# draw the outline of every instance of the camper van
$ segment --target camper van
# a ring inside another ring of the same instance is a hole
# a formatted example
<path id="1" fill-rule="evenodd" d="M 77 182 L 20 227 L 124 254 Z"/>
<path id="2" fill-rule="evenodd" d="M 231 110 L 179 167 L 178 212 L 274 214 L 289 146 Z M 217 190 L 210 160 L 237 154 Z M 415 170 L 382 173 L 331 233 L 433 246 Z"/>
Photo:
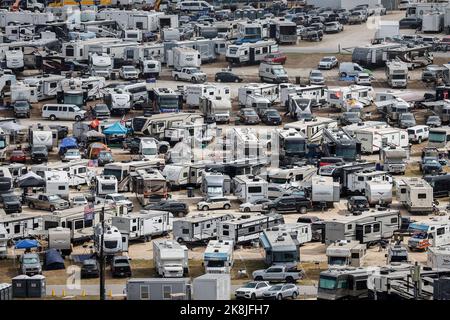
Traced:
<path id="1" fill-rule="evenodd" d="M 289 79 L 285 69 L 284 68 L 281 64 L 271 63 L 265 62 L 261 62 L 259 66 L 259 70 L 258 74 L 262 82 L 277 83 L 285 83 L 289 82 Z"/>

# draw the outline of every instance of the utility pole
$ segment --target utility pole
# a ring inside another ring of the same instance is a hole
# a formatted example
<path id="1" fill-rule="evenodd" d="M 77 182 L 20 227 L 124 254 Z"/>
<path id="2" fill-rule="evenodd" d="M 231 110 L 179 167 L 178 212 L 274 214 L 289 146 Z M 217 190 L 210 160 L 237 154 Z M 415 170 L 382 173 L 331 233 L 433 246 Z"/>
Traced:
<path id="1" fill-rule="evenodd" d="M 105 300 L 105 269 L 104 248 L 104 227 L 105 229 L 104 214 L 105 208 L 103 205 L 101 212 L 100 218 L 101 224 L 101 228 L 100 249 L 100 300 Z"/>

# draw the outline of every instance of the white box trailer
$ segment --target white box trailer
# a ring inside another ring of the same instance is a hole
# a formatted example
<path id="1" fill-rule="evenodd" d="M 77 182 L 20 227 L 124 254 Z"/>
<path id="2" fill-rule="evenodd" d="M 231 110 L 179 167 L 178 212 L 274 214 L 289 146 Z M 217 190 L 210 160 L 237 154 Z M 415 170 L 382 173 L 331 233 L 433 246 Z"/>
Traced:
<path id="1" fill-rule="evenodd" d="M 199 68 L 201 65 L 201 56 L 199 51 L 195 49 L 186 47 L 175 47 L 167 52 L 168 57 L 167 62 L 167 66 L 173 66 L 175 70 L 180 70 L 186 67 L 194 67 Z"/>
<path id="2" fill-rule="evenodd" d="M 421 31 L 425 33 L 426 32 L 439 33 L 443 31 L 444 23 L 444 13 L 442 12 L 427 12 L 429 13 L 424 13 L 422 17 L 422 29 Z"/>
<path id="3" fill-rule="evenodd" d="M 58 227 L 48 229 L 48 249 L 55 249 L 59 251 L 64 255 L 68 255 L 72 252 L 71 235 L 71 230 L 68 228 Z"/>
<path id="4" fill-rule="evenodd" d="M 223 100 L 227 100 L 231 101 L 230 87 L 221 85 L 210 84 L 206 84 L 186 85 L 184 88 L 184 94 L 187 107 L 200 107 L 200 99 L 203 98 L 221 97 Z"/>
<path id="5" fill-rule="evenodd" d="M 365 181 L 365 195 L 367 198 L 370 205 L 383 204 L 388 204 L 392 203 L 392 182 L 384 180 L 376 180 L 372 181 Z"/>
<path id="6" fill-rule="evenodd" d="M 381 20 L 378 24 L 377 29 L 376 28 L 374 39 L 379 39 L 392 38 L 399 35 L 400 34 L 399 27 L 399 21 L 389 20 L 385 21 Z"/>
<path id="7" fill-rule="evenodd" d="M 380 151 L 380 149 L 389 144 L 393 145 L 397 147 L 405 148 L 409 146 L 408 134 L 406 130 L 390 127 L 386 128 L 371 127 L 371 128 L 360 129 L 354 130 L 354 134 L 355 138 L 361 142 L 361 150 L 363 153 L 370 154 Z"/>
<path id="8" fill-rule="evenodd" d="M 193 300 L 231 300 L 231 278 L 230 274 L 213 274 L 207 273 L 203 275 L 193 279 Z"/>
<path id="9" fill-rule="evenodd" d="M 339 182 L 334 182 L 333 177 L 319 176 L 313 176 L 312 179 L 311 190 L 312 196 L 311 194 L 311 199 L 313 203 L 324 203 L 330 206 L 332 206 L 334 202 L 339 202 L 340 198 L 340 186 Z"/>
<path id="10" fill-rule="evenodd" d="M 133 213 L 121 216 L 113 217 L 112 220 L 112 225 L 118 228 L 121 233 L 128 235 L 128 239 L 131 240 L 144 239 L 145 241 L 149 241 L 154 237 L 160 235 L 165 235 L 172 231 L 173 216 L 171 212 L 148 210 L 142 210 L 138 213 Z"/>
<path id="11" fill-rule="evenodd" d="M 429 183 L 423 179 L 414 177 L 415 178 L 399 178 L 395 179 L 397 199 L 403 205 L 412 213 L 421 214 L 427 214 L 433 212 L 433 203 L 434 199 L 433 194 L 433 189 Z"/>

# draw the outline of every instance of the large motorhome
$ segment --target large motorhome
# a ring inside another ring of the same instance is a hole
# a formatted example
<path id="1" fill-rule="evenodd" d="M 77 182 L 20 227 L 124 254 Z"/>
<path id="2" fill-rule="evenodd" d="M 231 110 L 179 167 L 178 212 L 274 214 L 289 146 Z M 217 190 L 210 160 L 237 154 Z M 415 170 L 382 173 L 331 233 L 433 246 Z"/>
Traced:
<path id="1" fill-rule="evenodd" d="M 383 239 L 387 239 L 393 236 L 394 232 L 400 228 L 400 214 L 398 210 L 386 209 L 373 209 L 364 212 L 360 215 L 347 215 L 341 218 L 329 220 L 325 221 L 325 243 L 330 244 L 336 241 L 345 240 L 355 240 L 369 245 L 380 241 Z"/>
<path id="2" fill-rule="evenodd" d="M 329 118 L 321 117 L 316 117 L 309 121 L 301 120 L 294 122 L 289 123 L 283 126 L 286 129 L 292 128 L 302 133 L 303 133 L 308 140 L 309 143 L 315 143 L 320 144 L 322 139 L 323 133 L 323 129 L 330 129 L 337 128 L 337 120 Z"/>
<path id="3" fill-rule="evenodd" d="M 203 256 L 204 265 L 206 273 L 230 273 L 234 262 L 233 257 L 233 253 L 234 245 L 233 241 L 229 240 L 210 240 L 208 243 Z"/>
<path id="4" fill-rule="evenodd" d="M 256 64 L 262 61 L 267 54 L 272 53 L 278 52 L 279 48 L 275 41 L 271 40 L 265 40 L 252 43 L 244 43 L 239 45 L 233 44 L 228 44 L 225 57 L 228 62 L 239 65 L 244 64 Z"/>
<path id="5" fill-rule="evenodd" d="M 360 105 L 364 106 L 368 106 L 372 103 L 373 99 L 373 91 L 372 87 L 356 85 L 351 85 L 351 86 L 332 89 L 327 89 L 327 104 L 332 107 L 336 108 L 340 110 L 348 111 L 347 109 L 352 106 L 349 102 L 353 101 L 357 101 Z"/>
<path id="6" fill-rule="evenodd" d="M 150 168 L 144 169 L 138 169 L 134 172 L 130 172 L 132 188 L 134 191 L 139 202 L 142 206 L 146 206 L 153 201 L 158 201 L 167 198 L 167 184 L 166 180 L 160 171 L 156 169 Z"/>
<path id="7" fill-rule="evenodd" d="M 170 212 L 146 210 L 142 210 L 138 213 L 132 213 L 120 216 L 116 216 L 112 217 L 112 225 L 118 228 L 121 233 L 127 235 L 130 241 L 134 240 L 143 239 L 149 241 L 156 236 L 161 235 L 166 235 L 172 230 L 173 216 Z"/>
<path id="8" fill-rule="evenodd" d="M 149 91 L 149 99 L 152 106 L 150 109 L 154 112 L 159 112 L 163 113 L 170 112 L 179 112 L 181 108 L 180 98 L 180 94 L 176 92 L 170 88 L 164 88 L 158 87 L 160 88 L 155 88 L 151 91 Z"/>
<path id="9" fill-rule="evenodd" d="M 386 63 L 386 68 L 385 72 L 387 81 L 391 88 L 406 88 L 408 81 L 408 65 L 401 61 L 391 61 Z"/>
<path id="10" fill-rule="evenodd" d="M 200 103 L 200 99 L 209 97 L 211 98 L 215 97 L 219 97 L 225 100 L 231 100 L 230 90 L 229 86 L 218 85 L 212 84 L 206 83 L 208 84 L 204 84 L 188 85 L 184 86 L 184 94 L 187 106 L 194 108 L 199 107 Z"/>
<path id="11" fill-rule="evenodd" d="M 265 261 L 266 265 L 281 265 L 289 267 L 296 267 L 298 262 L 300 262 L 300 254 L 299 247 L 305 243 L 311 241 L 311 225 L 304 223 L 296 223 L 294 224 L 283 224 L 265 229 L 260 235 L 259 239 L 265 251 Z"/>
<path id="12" fill-rule="evenodd" d="M 428 182 L 421 178 L 400 178 L 395 180 L 398 201 L 406 207 L 411 213 L 420 214 L 427 214 L 433 212 L 433 189 Z"/>
<path id="13" fill-rule="evenodd" d="M 441 245 L 443 246 L 432 247 L 428 247 L 427 250 L 427 266 L 432 268 L 435 269 L 450 269 L 450 246 L 446 245 Z"/>
<path id="14" fill-rule="evenodd" d="M 180 243 L 187 242 L 200 242 L 209 240 L 217 237 L 217 226 L 219 222 L 228 220 L 234 217 L 230 214 L 210 214 L 206 215 L 204 214 L 194 215 L 175 220 L 174 219 L 173 226 L 173 238 Z"/>
<path id="15" fill-rule="evenodd" d="M 219 172 L 210 172 L 204 171 L 202 174 L 202 178 L 201 189 L 202 193 L 208 198 L 213 197 L 222 197 L 231 193 L 231 180 L 229 176 Z"/>
<path id="16" fill-rule="evenodd" d="M 249 107 L 254 108 L 257 112 L 259 108 L 260 109 L 266 109 L 270 108 L 272 103 L 273 103 L 278 99 L 279 89 L 277 84 L 254 83 L 250 83 L 239 87 L 238 92 L 238 100 L 239 106 L 244 107 Z M 262 102 L 265 105 L 261 105 Z"/>
<path id="17" fill-rule="evenodd" d="M 322 151 L 326 157 L 338 157 L 342 158 L 346 161 L 354 161 L 359 159 L 361 151 L 361 143 L 357 140 L 350 136 L 350 134 L 344 129 L 323 129 L 322 147 Z"/>
<path id="18" fill-rule="evenodd" d="M 280 161 L 285 160 L 289 162 L 295 159 L 299 159 L 304 158 L 307 152 L 307 141 L 304 135 L 296 130 L 292 128 L 288 129 L 275 129 L 274 133 L 271 138 L 272 138 L 272 144 L 271 146 L 272 156 L 276 155 L 277 151 L 279 156 Z"/>
<path id="19" fill-rule="evenodd" d="M 328 267 L 340 267 L 344 266 L 359 267 L 361 266 L 362 260 L 366 253 L 366 245 L 353 240 L 342 240 L 330 244 L 326 250 L 326 254 L 328 262 Z"/>
<path id="20" fill-rule="evenodd" d="M 448 126 L 444 126 L 442 127 L 434 128 L 430 128 L 429 131 L 429 135 L 427 147 L 436 148 L 440 151 L 447 152 L 450 148 L 450 127 Z"/>
<path id="21" fill-rule="evenodd" d="M 280 214 L 256 214 L 254 215 L 241 215 L 240 217 L 219 221 L 217 225 L 217 236 L 219 240 L 231 240 L 236 244 L 249 242 L 257 240 L 264 229 L 284 223 L 284 217 Z"/>

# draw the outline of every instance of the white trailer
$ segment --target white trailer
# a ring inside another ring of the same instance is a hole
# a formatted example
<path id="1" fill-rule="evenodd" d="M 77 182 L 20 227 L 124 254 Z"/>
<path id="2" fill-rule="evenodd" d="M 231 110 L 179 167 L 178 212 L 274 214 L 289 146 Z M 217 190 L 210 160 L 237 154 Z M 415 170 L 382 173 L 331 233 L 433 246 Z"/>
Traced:
<path id="1" fill-rule="evenodd" d="M 313 176 L 311 182 L 311 199 L 314 204 L 325 204 L 328 206 L 333 206 L 334 202 L 339 202 L 340 198 L 340 186 L 339 182 L 333 181 L 333 177 L 319 176 Z"/>
<path id="2" fill-rule="evenodd" d="M 251 202 L 258 199 L 267 198 L 268 194 L 268 182 L 260 177 L 258 176 L 238 175 L 233 178 L 232 186 L 234 194 L 242 203 Z"/>
<path id="3" fill-rule="evenodd" d="M 399 178 L 395 179 L 397 199 L 403 205 L 412 213 L 419 214 L 427 214 L 433 212 L 433 189 L 428 182 L 421 178 Z"/>
<path id="4" fill-rule="evenodd" d="M 182 277 L 188 273 L 188 251 L 187 247 L 176 242 L 172 240 L 154 240 L 153 243 L 153 259 L 156 271 L 159 275 L 166 278 L 177 277 Z"/>
<path id="5" fill-rule="evenodd" d="M 0 225 L 0 259 L 6 258 L 8 253 L 8 243 L 10 239 L 9 233 L 7 231 L 3 225 Z"/>
<path id="6" fill-rule="evenodd" d="M 377 126 L 375 127 L 366 128 L 362 129 L 357 129 L 353 131 L 354 137 L 361 142 L 361 149 L 362 153 L 371 154 L 379 151 L 384 147 L 390 144 L 397 147 L 406 148 L 409 146 L 408 132 L 405 130 L 391 127 L 387 128 L 380 128 Z"/>
<path id="7" fill-rule="evenodd" d="M 38 216 L 34 214 L 26 214 L 23 213 L 19 214 L 0 215 L 0 227 L 5 229 L 10 239 L 16 239 L 25 238 L 34 233 L 32 231 L 38 231 L 42 230 L 42 216 Z"/>
<path id="8" fill-rule="evenodd" d="M 55 98 L 57 95 L 59 82 L 65 78 L 64 76 L 56 75 L 43 75 L 45 76 L 31 77 L 27 77 L 23 79 L 24 83 L 36 88 L 37 98 L 39 101 L 49 99 Z"/>
<path id="9" fill-rule="evenodd" d="M 208 215 L 202 214 L 190 216 L 185 217 L 180 219 L 174 220 L 173 225 L 173 238 L 180 243 L 185 242 L 195 242 L 208 240 L 213 239 L 217 237 L 217 224 L 222 221 L 228 220 L 234 217 L 230 214 L 209 214 Z"/>
<path id="10" fill-rule="evenodd" d="M 392 203 L 392 182 L 383 180 L 376 180 L 372 181 L 365 181 L 365 189 L 364 193 L 367 198 L 370 205 L 382 204 L 384 205 Z"/>
<path id="11" fill-rule="evenodd" d="M 122 216 L 112 217 L 112 225 L 118 228 L 121 233 L 127 235 L 130 241 L 134 240 L 143 239 L 146 241 L 150 241 L 154 237 L 160 235 L 166 235 L 172 230 L 173 216 L 170 212 L 147 210 L 142 210 L 138 213 L 132 213 Z"/>
<path id="12" fill-rule="evenodd" d="M 45 183 L 45 193 L 50 194 L 57 195 L 64 199 L 68 199 L 70 191 L 69 188 L 69 177 L 67 171 L 45 171 L 44 175 Z"/>
<path id="13" fill-rule="evenodd" d="M 274 53 L 279 52 L 279 48 L 275 41 L 271 40 L 264 40 L 253 43 L 233 44 L 229 44 L 227 47 L 226 54 L 225 56 L 227 61 L 233 64 L 256 64 L 264 60 L 265 56 L 270 53 Z"/>
<path id="14" fill-rule="evenodd" d="M 199 107 L 200 111 L 204 114 L 205 118 L 209 120 L 214 121 L 217 123 L 229 123 L 231 114 L 232 106 L 231 100 L 218 96 L 208 97 L 200 98 Z"/>
<path id="15" fill-rule="evenodd" d="M 231 278 L 229 274 L 213 274 L 207 273 L 203 275 L 193 279 L 193 300 L 231 300 Z"/>
<path id="16" fill-rule="evenodd" d="M 238 92 L 238 100 L 239 106 L 244 107 L 252 107 L 256 110 L 259 106 L 254 104 L 255 97 L 265 98 L 269 103 L 265 108 L 270 108 L 272 103 L 278 100 L 278 84 L 250 83 L 243 86 L 239 87 Z"/>
<path id="17" fill-rule="evenodd" d="M 450 246 L 448 245 L 442 245 L 444 246 L 433 247 L 429 247 L 427 250 L 427 266 L 430 267 L 434 269 L 450 269 Z"/>
<path id="18" fill-rule="evenodd" d="M 186 67 L 192 67 L 199 68 L 201 65 L 201 57 L 199 51 L 192 48 L 184 47 L 175 47 L 171 49 L 173 50 L 169 50 L 167 54 L 168 54 L 167 66 L 172 67 L 176 70 L 180 70 Z"/>
<path id="19" fill-rule="evenodd" d="M 208 243 L 203 256 L 205 271 L 207 273 L 212 273 L 216 274 L 223 273 L 230 273 L 234 262 L 233 257 L 233 253 L 234 245 L 233 241 L 229 240 L 210 240 Z"/>
<path id="20" fill-rule="evenodd" d="M 71 230 L 68 228 L 64 228 L 59 226 L 57 227 L 48 229 L 48 249 L 55 249 L 59 251 L 64 255 L 68 255 L 72 252 L 71 235 Z"/>
<path id="21" fill-rule="evenodd" d="M 392 88 L 406 88 L 409 78 L 408 74 L 409 70 L 408 68 L 408 64 L 402 61 L 393 60 L 386 63 L 385 73 L 388 85 Z"/>
<path id="22" fill-rule="evenodd" d="M 187 107 L 199 107 L 201 98 L 205 98 L 220 97 L 221 99 L 231 101 L 231 91 L 229 86 L 218 85 L 212 84 L 198 84 L 194 85 L 186 85 L 184 88 L 184 95 L 186 102 Z"/>
<path id="23" fill-rule="evenodd" d="M 300 120 L 298 121 L 289 123 L 284 126 L 285 130 L 286 129 L 292 128 L 304 134 L 310 143 L 316 143 L 320 144 L 322 139 L 323 131 L 324 128 L 333 129 L 338 127 L 337 120 L 329 118 L 323 117 L 316 117 L 311 121 Z"/>
<path id="24" fill-rule="evenodd" d="M 444 13 L 439 11 L 432 11 L 430 12 L 424 13 L 422 17 L 422 27 L 421 31 L 425 33 L 427 32 L 434 33 L 440 33 L 443 31 L 444 27 Z"/>
<path id="25" fill-rule="evenodd" d="M 369 106 L 373 101 L 374 92 L 371 86 L 351 85 L 347 87 L 343 87 L 332 89 L 327 89 L 327 102 L 329 106 L 342 110 L 348 105 L 348 101 L 355 100 L 363 106 Z"/>
<path id="26" fill-rule="evenodd" d="M 360 267 L 362 263 L 362 260 L 366 253 L 367 246 L 354 240 L 342 240 L 331 243 L 327 248 L 326 253 L 329 267 L 342 267 L 346 266 L 355 267 Z"/>

